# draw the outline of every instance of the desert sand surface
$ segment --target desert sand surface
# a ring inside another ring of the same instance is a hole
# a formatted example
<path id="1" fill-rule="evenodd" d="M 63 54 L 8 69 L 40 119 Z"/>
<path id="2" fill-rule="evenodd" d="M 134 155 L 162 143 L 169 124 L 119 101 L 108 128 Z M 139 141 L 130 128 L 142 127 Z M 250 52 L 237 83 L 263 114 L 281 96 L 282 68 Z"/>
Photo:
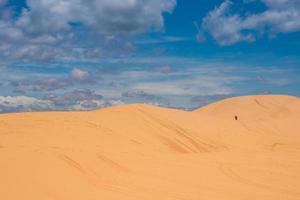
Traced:
<path id="1" fill-rule="evenodd" d="M 300 98 L 280 95 L 263 95 L 230 98 L 201 108 L 191 112 L 140 104 L 118 106 L 87 112 L 56 112 L 5 114 L 0 115 L 0 199 L 7 200 L 170 200 L 300 200 Z"/>

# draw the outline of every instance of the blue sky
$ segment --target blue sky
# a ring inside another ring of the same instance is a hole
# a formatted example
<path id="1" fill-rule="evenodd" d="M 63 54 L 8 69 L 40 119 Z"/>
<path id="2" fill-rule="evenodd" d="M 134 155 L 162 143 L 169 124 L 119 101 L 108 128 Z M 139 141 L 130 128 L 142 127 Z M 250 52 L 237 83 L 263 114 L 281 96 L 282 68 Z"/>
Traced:
<path id="1" fill-rule="evenodd" d="M 179 0 L 52 0 L 0 0 L 0 112 L 38 111 L 51 110 L 90 110 L 112 105 L 127 103 L 147 103 L 190 110 L 224 98 L 240 95 L 267 94 L 284 94 L 300 96 L 300 2 L 296 0 Z"/>

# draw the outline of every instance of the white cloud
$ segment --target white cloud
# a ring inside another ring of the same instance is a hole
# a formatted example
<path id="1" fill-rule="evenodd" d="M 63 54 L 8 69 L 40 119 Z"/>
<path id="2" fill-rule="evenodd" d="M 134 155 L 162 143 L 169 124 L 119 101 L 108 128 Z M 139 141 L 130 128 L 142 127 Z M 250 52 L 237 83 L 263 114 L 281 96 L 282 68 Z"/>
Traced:
<path id="1" fill-rule="evenodd" d="M 125 104 L 122 101 L 118 100 L 112 100 L 108 101 L 100 100 L 93 100 L 91 101 L 82 101 L 75 105 L 69 107 L 68 110 L 84 111 L 97 109 L 100 108 L 111 106 Z"/>
<path id="2" fill-rule="evenodd" d="M 24 96 L 0 96 L 0 113 L 17 112 L 45 111 L 66 110 L 91 110 L 103 107 L 114 105 L 122 104 L 121 100 L 106 100 L 99 94 L 89 90 L 76 90 L 64 93 L 60 95 L 50 94 L 44 97 L 44 99 L 39 99 L 34 97 Z"/>
<path id="3" fill-rule="evenodd" d="M 266 32 L 272 37 L 279 33 L 284 33 L 300 31 L 300 0 L 260 0 L 266 5 L 267 9 L 260 13 L 243 15 L 238 13 L 231 14 L 230 9 L 233 4 L 233 1 L 225 0 L 220 6 L 215 8 L 213 11 L 209 12 L 202 22 L 201 31 L 210 33 L 216 42 L 221 45 L 230 45 L 242 41 L 253 42 L 259 34 Z"/>
<path id="4" fill-rule="evenodd" d="M 72 80 L 81 81 L 85 81 L 85 80 L 89 79 L 90 75 L 88 71 L 85 71 L 78 68 L 74 68 L 70 73 L 70 77 Z"/>
<path id="5" fill-rule="evenodd" d="M 33 59 L 38 58 L 46 60 L 52 58 L 66 56 L 67 53 L 72 54 L 75 47 L 83 41 L 93 47 L 98 47 L 112 40 L 120 40 L 120 35 L 128 36 L 149 31 L 161 31 L 164 27 L 164 22 L 162 13 L 167 12 L 171 13 L 176 5 L 176 0 L 91 0 L 87 1 L 83 0 L 27 0 L 27 5 L 29 9 L 24 8 L 20 16 L 16 19 L 11 15 L 10 19 L 4 18 L 0 18 L 0 46 L 5 45 L 11 48 L 6 48 L 4 52 L 0 50 L 1 54 L 14 59 L 29 58 Z M 82 31 L 86 34 L 82 38 Z M 91 49 L 90 53 L 95 53 L 95 51 Z M 1 4 L 6 3 L 2 0 Z M 10 10 L 9 7 L 4 10 Z M 5 12 L 1 9 L 1 13 Z M 99 56 L 98 50 L 96 53 Z M 55 50 L 49 51 L 51 49 Z"/>
<path id="6" fill-rule="evenodd" d="M 40 100 L 32 97 L 22 96 L 0 96 L 0 112 L 11 112 L 28 111 L 47 110 L 48 110 L 52 107 L 52 103 L 50 101 L 46 100 Z"/>

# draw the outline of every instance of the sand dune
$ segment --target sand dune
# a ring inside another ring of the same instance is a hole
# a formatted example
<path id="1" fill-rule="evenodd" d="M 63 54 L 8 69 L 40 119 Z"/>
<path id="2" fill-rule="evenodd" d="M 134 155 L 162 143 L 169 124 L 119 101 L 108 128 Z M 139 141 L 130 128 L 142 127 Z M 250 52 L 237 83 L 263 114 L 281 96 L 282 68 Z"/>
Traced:
<path id="1" fill-rule="evenodd" d="M 300 98 L 276 95 L 267 96 L 250 96 L 227 99 L 190 112 L 139 104 L 118 106 L 89 112 L 61 112 L 6 114 L 0 115 L 0 199 L 7 200 L 70 200 L 97 200 L 101 199 L 114 200 L 151 200 L 155 199 L 168 200 L 251 200 L 255 199 L 272 200 L 300 200 Z"/>

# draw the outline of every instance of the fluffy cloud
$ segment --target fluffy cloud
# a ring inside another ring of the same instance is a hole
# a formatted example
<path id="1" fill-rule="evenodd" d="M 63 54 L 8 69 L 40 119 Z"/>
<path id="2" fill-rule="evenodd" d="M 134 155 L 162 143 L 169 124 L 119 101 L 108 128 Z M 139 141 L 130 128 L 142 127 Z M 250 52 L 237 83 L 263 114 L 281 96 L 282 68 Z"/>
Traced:
<path id="1" fill-rule="evenodd" d="M 54 106 L 54 109 L 63 110 L 86 110 L 101 107 L 108 105 L 108 103 L 104 101 L 102 95 L 98 94 L 93 91 L 86 89 L 80 89 L 69 92 L 65 92 L 65 93 L 60 95 L 54 94 L 48 94 L 44 97 L 44 101 L 45 100 L 52 102 Z"/>
<path id="2" fill-rule="evenodd" d="M 163 23 L 162 12 L 172 12 L 176 2 L 172 0 L 92 0 L 88 1 L 80 0 L 54 0 L 50 1 L 46 0 L 27 0 L 28 7 L 31 9 L 23 13 L 23 17 L 19 23 L 22 27 L 28 25 L 31 21 L 37 22 L 27 30 L 33 33 L 36 32 L 48 32 L 50 27 L 50 32 L 67 31 L 72 27 L 68 26 L 72 23 L 87 26 L 90 30 L 94 30 L 98 33 L 106 34 L 125 33 L 137 33 L 145 31 L 150 28 L 159 29 L 163 28 Z M 48 23 L 44 23 L 46 19 Z"/>
<path id="3" fill-rule="evenodd" d="M 87 81 L 85 80 L 89 79 L 90 75 L 88 71 L 85 71 L 78 68 L 74 68 L 70 73 L 70 77 L 72 80 L 79 81 Z"/>
<path id="4" fill-rule="evenodd" d="M 42 111 L 48 111 L 67 110 L 65 111 L 74 110 L 91 110 L 104 107 L 113 105 L 122 104 L 121 100 L 106 100 L 99 94 L 93 91 L 86 89 L 82 89 L 63 93 L 64 94 L 48 94 L 42 99 L 35 98 L 26 96 L 0 96 L 0 113 L 17 112 Z"/>
<path id="5" fill-rule="evenodd" d="M 261 13 L 249 14 L 244 15 L 239 13 L 231 13 L 230 9 L 234 4 L 232 1 L 226 0 L 220 6 L 215 8 L 213 11 L 209 12 L 202 22 L 201 29 L 198 35 L 201 35 L 202 32 L 206 32 L 210 34 L 219 45 L 230 45 L 242 41 L 250 42 L 255 40 L 257 36 L 265 32 L 271 37 L 275 36 L 278 33 L 284 33 L 300 31 L 300 1 L 296 0 L 260 0 L 265 5 L 267 9 Z M 245 3 L 251 3 L 250 1 Z"/>
<path id="6" fill-rule="evenodd" d="M 42 61 L 60 57 L 67 57 L 81 55 L 77 48 L 84 43 L 84 55 L 87 57 L 99 56 L 101 52 L 101 47 L 112 41 L 120 41 L 120 35 L 128 36 L 141 33 L 148 31 L 159 31 L 163 29 L 164 23 L 162 13 L 167 12 L 172 12 L 176 4 L 176 0 L 92 0 L 88 1 L 82 0 L 26 0 L 27 7 L 22 9 L 21 13 L 13 13 L 9 7 L 5 7 L 1 9 L 1 14 L 7 11 L 7 17 L 0 17 L 0 53 L 6 57 L 13 59 L 33 59 Z M 1 0 L 0 6 L 5 4 L 5 1 Z"/>
<path id="7" fill-rule="evenodd" d="M 47 110 L 51 109 L 52 105 L 52 104 L 50 101 L 46 100 L 40 100 L 32 97 L 22 96 L 0 96 L 0 113 L 7 112 L 18 112 L 22 111 L 23 112 L 28 111 L 32 111 Z"/>

